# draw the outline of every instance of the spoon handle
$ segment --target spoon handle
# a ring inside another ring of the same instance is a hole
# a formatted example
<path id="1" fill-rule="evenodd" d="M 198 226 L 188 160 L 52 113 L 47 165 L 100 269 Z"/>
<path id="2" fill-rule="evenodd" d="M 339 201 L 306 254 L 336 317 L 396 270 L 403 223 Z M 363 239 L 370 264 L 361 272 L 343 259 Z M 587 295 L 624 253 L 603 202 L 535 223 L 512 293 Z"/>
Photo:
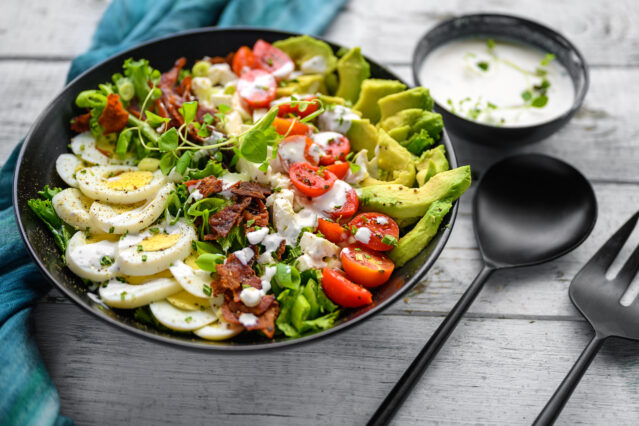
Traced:
<path id="1" fill-rule="evenodd" d="M 468 309 L 482 288 L 485 282 L 495 269 L 485 264 L 481 271 L 423 348 L 387 396 L 368 422 L 368 426 L 387 425 L 393 417 L 429 365 Z"/>
<path id="2" fill-rule="evenodd" d="M 553 424 L 589 366 L 606 338 L 596 334 L 586 347 L 576 362 L 539 415 L 533 424 L 535 426 L 544 426 Z"/>

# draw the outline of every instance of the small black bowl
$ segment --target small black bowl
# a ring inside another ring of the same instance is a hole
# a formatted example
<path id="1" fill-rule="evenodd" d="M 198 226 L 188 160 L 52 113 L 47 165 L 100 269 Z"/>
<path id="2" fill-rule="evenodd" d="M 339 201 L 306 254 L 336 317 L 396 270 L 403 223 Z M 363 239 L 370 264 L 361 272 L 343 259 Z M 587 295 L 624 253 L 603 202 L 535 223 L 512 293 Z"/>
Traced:
<path id="1" fill-rule="evenodd" d="M 203 28 L 152 40 L 111 57 L 87 71 L 68 84 L 40 115 L 29 132 L 20 153 L 13 183 L 14 211 L 22 238 L 30 254 L 44 276 L 74 302 L 97 317 L 121 329 L 142 337 L 169 344 L 190 348 L 217 351 L 252 351 L 287 347 L 326 338 L 363 322 L 398 300 L 411 288 L 423 279 L 442 251 L 453 227 L 458 207 L 457 201 L 443 221 L 438 232 L 429 244 L 413 259 L 402 267 L 395 270 L 390 280 L 374 290 L 373 304 L 348 311 L 337 326 L 327 330 L 295 339 L 288 339 L 283 336 L 269 339 L 245 333 L 231 340 L 218 342 L 201 340 L 187 335 L 169 334 L 140 322 L 133 316 L 132 310 L 107 309 L 95 302 L 87 292 L 86 284 L 61 263 L 60 252 L 46 228 L 27 206 L 28 199 L 36 197 L 45 184 L 53 186 L 65 186 L 55 170 L 55 158 L 68 151 L 67 145 L 73 135 L 69 127 L 69 120 L 83 111 L 73 105 L 77 94 L 110 79 L 112 74 L 120 71 L 125 58 L 147 58 L 153 66 L 162 71 L 168 70 L 179 56 L 187 57 L 189 67 L 195 60 L 204 56 L 222 56 L 244 45 L 251 45 L 260 38 L 270 42 L 300 34 L 256 28 Z M 401 80 L 397 76 L 367 57 L 370 64 L 372 77 Z M 440 142 L 445 146 L 451 168 L 457 167 L 456 153 L 445 131 Z M 342 47 L 329 42 L 335 52 Z"/>
<path id="2" fill-rule="evenodd" d="M 555 132 L 570 120 L 582 104 L 589 86 L 589 74 L 587 65 L 582 55 L 573 44 L 560 34 L 549 28 L 533 21 L 510 15 L 492 14 L 470 14 L 444 21 L 426 33 L 419 41 L 414 51 L 412 64 L 413 76 L 417 85 L 421 85 L 419 73 L 425 59 L 434 49 L 450 41 L 473 37 L 485 37 L 528 44 L 555 55 L 557 59 L 567 70 L 574 84 L 575 94 L 572 107 L 559 117 L 536 125 L 513 127 L 501 127 L 472 121 L 452 113 L 441 105 L 435 103 L 435 110 L 443 115 L 446 129 L 456 136 L 469 141 L 496 146 L 513 147 L 532 143 L 543 139 Z"/>

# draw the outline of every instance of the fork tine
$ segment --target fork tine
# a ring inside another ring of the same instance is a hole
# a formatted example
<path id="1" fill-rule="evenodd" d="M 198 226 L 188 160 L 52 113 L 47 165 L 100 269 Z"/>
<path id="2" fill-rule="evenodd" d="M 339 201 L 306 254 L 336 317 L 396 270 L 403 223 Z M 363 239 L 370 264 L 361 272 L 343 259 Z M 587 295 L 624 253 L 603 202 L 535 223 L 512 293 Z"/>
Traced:
<path id="1" fill-rule="evenodd" d="M 631 255 L 613 280 L 617 281 L 621 283 L 625 283 L 629 285 L 632 281 L 634 277 L 639 270 L 639 244 L 634 250 Z"/>
<path id="2" fill-rule="evenodd" d="M 634 229 L 639 217 L 639 212 L 637 212 L 602 246 L 583 268 L 584 270 L 593 268 L 599 270 L 603 270 L 603 274 L 607 270 L 617 256 L 626 241 Z M 633 258 L 635 253 L 632 254 L 631 258 Z M 628 263 L 624 266 L 624 270 L 628 264 Z"/>

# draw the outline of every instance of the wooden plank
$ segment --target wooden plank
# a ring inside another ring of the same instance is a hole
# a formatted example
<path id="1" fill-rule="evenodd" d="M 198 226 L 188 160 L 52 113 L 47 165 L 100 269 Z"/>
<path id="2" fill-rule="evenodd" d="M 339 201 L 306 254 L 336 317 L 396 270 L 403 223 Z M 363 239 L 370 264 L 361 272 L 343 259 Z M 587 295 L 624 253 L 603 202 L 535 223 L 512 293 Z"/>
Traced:
<path id="1" fill-rule="evenodd" d="M 622 65 L 620 66 L 639 65 L 639 30 L 632 19 L 639 11 L 639 5 L 633 0 L 609 2 L 585 2 L 574 0 L 558 2 L 551 0 L 527 0 L 514 3 L 497 0 L 432 2 L 426 5 L 420 0 L 401 1 L 390 4 L 385 0 L 351 0 L 327 31 L 326 37 L 341 44 L 352 46 L 359 45 L 370 56 L 384 62 L 409 63 L 417 40 L 430 28 L 445 19 L 458 15 L 483 11 L 513 14 L 536 20 L 559 30 L 580 48 L 592 66 Z M 107 5 L 108 0 L 59 0 L 55 2 L 28 1 L 24 2 L 10 2 L 4 6 L 0 22 L 0 57 L 45 57 L 70 58 L 84 51 L 88 46 L 96 24 Z"/>
<path id="2" fill-rule="evenodd" d="M 407 0 L 390 3 L 384 0 L 352 0 L 337 18 L 326 35 L 330 40 L 349 46 L 360 46 L 366 54 L 383 62 L 410 63 L 415 46 L 420 38 L 431 28 L 443 20 L 469 13 L 498 13 L 511 14 L 535 20 L 559 31 L 578 47 L 592 66 L 608 66 L 613 65 L 634 66 L 639 64 L 639 32 L 631 17 L 639 13 L 639 3 L 632 0 L 605 2 L 570 0 L 558 2 L 550 0 L 527 0 L 507 3 L 499 0 L 430 2 L 426 4 L 421 0 Z"/>
<path id="3" fill-rule="evenodd" d="M 61 397 L 63 413 L 74 419 L 77 424 L 176 424 L 253 424 L 257 420 L 264 425 L 329 424 L 363 424 L 371 414 L 439 323 L 440 318 L 381 315 L 355 329 L 321 342 L 287 350 L 243 355 L 221 355 L 183 350 L 148 342 L 121 332 L 101 322 L 87 323 L 87 315 L 69 305 L 41 305 L 36 309 L 35 322 L 38 344 Z M 407 425 L 428 423 L 461 424 L 530 424 L 585 345 L 591 333 L 585 322 L 563 321 L 493 320 L 464 320 L 397 416 L 395 424 Z M 636 345 L 624 342 L 610 342 L 596 359 L 567 406 L 558 424 L 633 424 L 639 413 L 639 402 L 634 396 L 639 390 Z"/>

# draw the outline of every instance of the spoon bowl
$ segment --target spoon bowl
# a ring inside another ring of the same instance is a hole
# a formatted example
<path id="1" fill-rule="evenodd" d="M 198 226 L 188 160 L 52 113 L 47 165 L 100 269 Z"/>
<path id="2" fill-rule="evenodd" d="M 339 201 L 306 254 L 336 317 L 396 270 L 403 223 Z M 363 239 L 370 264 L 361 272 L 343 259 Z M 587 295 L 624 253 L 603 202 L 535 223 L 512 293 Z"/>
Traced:
<path id="1" fill-rule="evenodd" d="M 533 265 L 554 259 L 574 249 L 590 234 L 597 216 L 597 205 L 592 187 L 578 170 L 564 162 L 555 158 L 539 154 L 527 154 L 510 157 L 492 166 L 484 175 L 475 194 L 473 210 L 474 229 L 481 253 L 487 264 L 499 268 Z"/>
<path id="2" fill-rule="evenodd" d="M 473 203 L 475 234 L 484 263 L 483 268 L 393 388 L 369 421 L 369 425 L 387 425 L 412 389 L 453 331 L 480 291 L 488 278 L 494 270 L 539 264 L 556 258 L 576 248 L 588 237 L 594 226 L 597 216 L 597 203 L 592 187 L 585 177 L 571 165 L 552 157 L 540 154 L 520 154 L 500 161 L 487 170 L 477 186 Z"/>

